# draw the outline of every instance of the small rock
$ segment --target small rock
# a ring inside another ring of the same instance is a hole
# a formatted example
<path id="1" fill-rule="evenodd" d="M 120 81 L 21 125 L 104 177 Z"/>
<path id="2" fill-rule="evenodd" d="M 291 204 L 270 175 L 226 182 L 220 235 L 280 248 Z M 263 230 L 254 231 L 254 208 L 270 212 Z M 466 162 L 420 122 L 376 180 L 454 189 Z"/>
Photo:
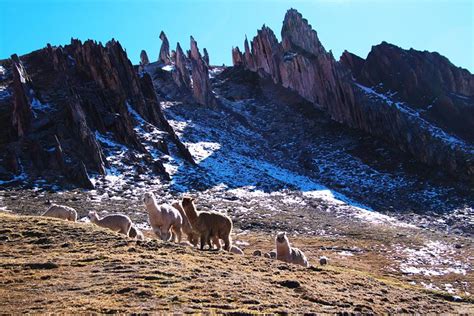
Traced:
<path id="1" fill-rule="evenodd" d="M 285 280 L 278 283 L 278 284 L 285 287 L 292 289 L 298 288 L 302 285 L 297 281 L 293 280 Z"/>
<path id="2" fill-rule="evenodd" d="M 260 250 L 256 250 L 253 252 L 253 256 L 262 256 L 262 252 Z"/>
<path id="3" fill-rule="evenodd" d="M 321 256 L 319 260 L 320 265 L 324 265 L 328 264 L 328 258 L 325 256 Z"/>

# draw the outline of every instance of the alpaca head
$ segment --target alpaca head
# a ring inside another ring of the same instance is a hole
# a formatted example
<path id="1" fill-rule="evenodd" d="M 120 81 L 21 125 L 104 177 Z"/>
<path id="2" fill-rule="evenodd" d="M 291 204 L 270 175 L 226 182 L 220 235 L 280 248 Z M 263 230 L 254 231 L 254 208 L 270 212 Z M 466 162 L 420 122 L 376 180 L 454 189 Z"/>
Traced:
<path id="1" fill-rule="evenodd" d="M 156 202 L 155 197 L 155 195 L 151 192 L 146 192 L 143 196 L 143 201 L 145 204 L 146 205 L 154 204 Z"/>
<path id="2" fill-rule="evenodd" d="M 286 234 L 286 232 L 279 232 L 276 237 L 276 242 L 279 243 L 284 244 L 282 243 L 287 243 L 289 242 L 288 238 Z"/>
<path id="3" fill-rule="evenodd" d="M 98 219 L 98 216 L 96 212 L 94 211 L 92 211 L 88 213 L 88 216 L 89 220 L 93 221 Z"/>
<path id="4" fill-rule="evenodd" d="M 194 205 L 193 204 L 193 203 L 195 199 L 190 197 L 183 197 L 181 205 L 185 208 L 188 206 Z"/>

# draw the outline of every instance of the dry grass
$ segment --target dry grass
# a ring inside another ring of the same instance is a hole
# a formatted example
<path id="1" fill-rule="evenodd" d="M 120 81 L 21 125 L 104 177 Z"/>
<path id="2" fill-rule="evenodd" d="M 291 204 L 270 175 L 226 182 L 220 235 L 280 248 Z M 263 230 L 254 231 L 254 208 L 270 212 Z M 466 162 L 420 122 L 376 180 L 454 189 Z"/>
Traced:
<path id="1" fill-rule="evenodd" d="M 471 304 L 449 302 L 446 297 L 402 284 L 394 280 L 382 278 L 367 272 L 362 272 L 362 265 L 355 271 L 338 264 L 322 268 L 303 268 L 259 257 L 233 255 L 228 253 L 196 250 L 189 247 L 152 240 L 144 242 L 131 240 L 92 225 L 66 222 L 59 220 L 36 217 L 0 214 L 0 276 L 0 309 L 5 312 L 20 313 L 56 312 L 61 313 L 84 312 L 153 312 L 160 311 L 236 313 L 259 312 L 334 312 L 338 311 L 383 313 L 390 312 L 474 312 Z M 258 235 L 248 236 L 249 242 L 258 243 Z"/>

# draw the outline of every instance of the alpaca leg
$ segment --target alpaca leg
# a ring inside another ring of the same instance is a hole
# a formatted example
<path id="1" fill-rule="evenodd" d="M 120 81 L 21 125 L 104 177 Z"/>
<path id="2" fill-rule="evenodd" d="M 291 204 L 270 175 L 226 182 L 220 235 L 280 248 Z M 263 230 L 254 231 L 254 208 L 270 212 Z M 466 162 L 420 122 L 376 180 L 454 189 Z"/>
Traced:
<path id="1" fill-rule="evenodd" d="M 162 240 L 165 241 L 169 241 L 170 237 L 170 228 L 169 226 L 164 229 L 162 229 L 161 234 Z"/>
<path id="2" fill-rule="evenodd" d="M 214 248 L 211 241 L 211 235 L 208 235 L 207 241 L 206 242 L 209 248 L 209 250 L 213 250 Z"/>
<path id="3" fill-rule="evenodd" d="M 195 240 L 194 235 L 193 233 L 189 233 L 187 236 L 188 242 L 195 247 L 196 247 L 197 243 Z"/>
<path id="4" fill-rule="evenodd" d="M 176 234 L 177 232 L 178 242 L 179 243 L 181 243 L 182 237 L 182 230 L 180 226 L 179 229 L 178 227 Z"/>
<path id="5" fill-rule="evenodd" d="M 120 233 L 125 234 L 127 237 L 129 234 L 129 232 L 131 228 L 131 223 L 128 223 L 127 226 L 121 229 Z"/>
<path id="6" fill-rule="evenodd" d="M 203 234 L 201 234 L 200 239 L 201 239 L 200 242 L 200 249 L 202 250 L 204 249 L 205 239 L 205 235 Z"/>
<path id="7" fill-rule="evenodd" d="M 231 239 L 230 234 L 225 236 L 224 235 L 223 241 L 224 239 L 224 250 L 229 251 L 230 251 L 231 245 Z"/>
<path id="8" fill-rule="evenodd" d="M 207 232 L 203 232 L 205 233 L 201 233 L 200 239 L 202 240 L 200 242 L 201 250 L 205 250 L 204 249 L 205 244 L 209 242 L 209 233 Z"/>
<path id="9" fill-rule="evenodd" d="M 190 236 L 190 240 L 191 244 L 195 247 L 197 247 L 197 246 L 199 242 L 199 236 L 198 234 L 193 232 Z"/>
<path id="10" fill-rule="evenodd" d="M 212 244 L 213 242 L 214 246 L 216 246 L 218 250 L 221 250 L 221 245 L 220 240 L 218 236 L 214 236 L 212 239 Z"/>

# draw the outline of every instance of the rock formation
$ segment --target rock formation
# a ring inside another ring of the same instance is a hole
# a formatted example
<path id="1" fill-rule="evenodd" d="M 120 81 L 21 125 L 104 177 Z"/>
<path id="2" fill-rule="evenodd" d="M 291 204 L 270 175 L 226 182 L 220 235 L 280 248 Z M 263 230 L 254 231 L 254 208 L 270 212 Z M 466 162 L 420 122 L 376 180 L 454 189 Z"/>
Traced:
<path id="1" fill-rule="evenodd" d="M 192 76 L 193 84 L 192 88 L 193 92 L 193 96 L 196 102 L 202 105 L 214 106 L 216 102 L 215 98 L 212 92 L 209 77 L 209 70 L 198 49 L 197 43 L 191 35 L 190 40 L 191 45 L 190 56 L 192 72 Z"/>
<path id="2" fill-rule="evenodd" d="M 162 112 L 150 76 L 145 72 L 139 76 L 119 42 L 112 40 L 104 46 L 90 40 L 83 43 L 78 40 L 72 40 L 70 45 L 55 47 L 49 45 L 45 48 L 20 57 L 14 55 L 11 59 L 2 61 L 2 67 L 8 67 L 12 70 L 4 77 L 0 78 L 8 93 L 0 101 L 0 124 L 12 132 L 7 134 L 3 131 L 0 138 L 0 169 L 10 170 L 11 174 L 1 176 L 6 180 L 13 179 L 13 175 L 23 172 L 33 180 L 37 175 L 55 180 L 64 179 L 81 187 L 90 188 L 94 186 L 89 178 L 90 174 L 105 174 L 109 164 L 106 158 L 109 153 L 103 146 L 127 146 L 127 151 L 141 153 L 143 162 L 141 168 L 149 168 L 166 179 L 170 179 L 159 157 L 150 153 L 145 147 L 137 130 L 137 124 L 147 124 L 162 131 L 163 139 L 156 149 L 168 155 L 166 143 L 171 142 L 175 144 L 181 156 L 193 164 L 193 159 L 172 129 Z M 146 54 L 141 53 L 142 62 L 146 62 Z M 109 145 L 116 143 L 121 145 Z"/>
<path id="3" fill-rule="evenodd" d="M 173 72 L 173 79 L 177 85 L 180 89 L 189 90 L 191 89 L 191 85 L 190 76 L 187 66 L 188 62 L 186 57 L 179 43 L 177 43 L 176 51 L 175 64 L 175 68 Z"/>
<path id="4" fill-rule="evenodd" d="M 423 117 L 449 129 L 447 130 L 474 143 L 474 134 L 472 130 L 474 123 L 474 76 L 464 69 L 456 67 L 450 63 L 448 59 L 438 54 L 425 51 L 418 51 L 413 49 L 405 50 L 394 45 L 384 42 L 373 47 L 366 60 L 346 52 L 341 57 L 341 62 L 351 69 L 357 81 L 368 87 L 376 87 L 377 92 L 383 93 L 396 92 L 396 99 L 407 102 L 412 107 L 423 112 Z"/>
<path id="5" fill-rule="evenodd" d="M 150 63 L 149 60 L 148 56 L 145 50 L 142 50 L 140 54 L 140 65 L 143 66 L 148 65 Z"/>
<path id="6" fill-rule="evenodd" d="M 441 87 L 449 87 L 450 91 L 467 98 L 472 97 L 472 75 L 463 70 L 454 71 L 446 60 L 440 62 L 445 65 L 436 72 L 436 67 L 428 66 L 436 59 L 444 60 L 438 55 L 416 54 L 420 67 L 412 67 L 403 52 L 393 53 L 394 49 L 383 45 L 382 49 L 377 49 L 364 63 L 354 55 L 348 53 L 344 54 L 340 63 L 335 60 L 331 52 L 326 52 L 311 26 L 296 10 L 292 9 L 287 12 L 283 23 L 281 44 L 270 28 L 264 26 L 252 40 L 251 49 L 245 41 L 245 51 L 243 55 L 238 48 L 233 49 L 232 54 L 234 64 L 256 72 L 263 77 L 269 77 L 276 83 L 295 91 L 309 101 L 313 103 L 315 107 L 328 113 L 333 120 L 343 123 L 351 127 L 360 129 L 393 143 L 402 150 L 408 152 L 420 161 L 432 165 L 436 165 L 452 173 L 470 179 L 474 174 L 474 147 L 463 140 L 454 139 L 439 126 L 430 121 L 423 119 L 409 104 L 416 97 L 422 97 L 410 89 L 398 100 L 379 94 L 368 87 L 387 81 L 386 91 L 397 91 L 402 89 L 401 85 L 412 84 L 421 88 L 420 90 L 430 94 L 430 101 L 436 100 L 432 90 Z M 390 81 L 390 75 L 401 70 L 401 76 L 407 79 Z M 436 73 L 435 84 L 426 89 L 424 82 L 429 82 L 433 71 Z M 473 123 L 467 123 L 472 132 Z M 353 77 L 361 81 L 354 81 Z M 390 65 L 392 59 L 396 60 Z"/>
<path id="7" fill-rule="evenodd" d="M 158 60 L 158 62 L 166 64 L 169 64 L 170 62 L 170 49 L 169 42 L 166 35 L 162 30 L 159 37 L 162 41 L 162 44 L 160 50 Z"/>
<path id="8" fill-rule="evenodd" d="M 206 48 L 204 48 L 203 51 L 203 59 L 207 67 L 211 66 L 210 65 L 209 62 L 210 64 L 208 52 Z"/>
<path id="9" fill-rule="evenodd" d="M 30 89 L 29 85 L 30 81 L 21 62 L 16 54 L 11 56 L 12 63 L 13 83 L 13 94 L 14 98 L 13 105 L 13 109 L 11 119 L 11 125 L 14 138 L 15 137 L 22 137 L 29 129 L 33 115 L 32 113 L 30 99 L 29 100 Z M 8 127 L 9 125 L 3 125 Z"/>

